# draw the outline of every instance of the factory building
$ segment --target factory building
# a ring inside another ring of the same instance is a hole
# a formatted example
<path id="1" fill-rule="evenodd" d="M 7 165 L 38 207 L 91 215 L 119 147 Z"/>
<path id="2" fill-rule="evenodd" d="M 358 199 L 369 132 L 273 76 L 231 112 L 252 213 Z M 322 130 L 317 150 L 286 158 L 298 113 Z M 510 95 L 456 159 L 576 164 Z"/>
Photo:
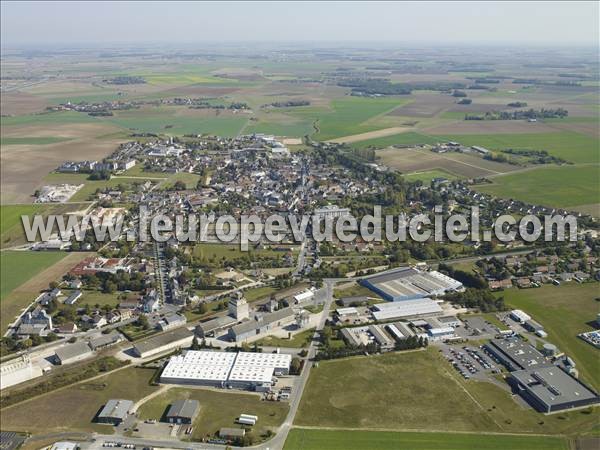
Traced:
<path id="1" fill-rule="evenodd" d="M 521 310 L 515 309 L 510 312 L 510 317 L 514 320 L 523 324 L 531 320 L 531 317 L 527 314 Z"/>
<path id="2" fill-rule="evenodd" d="M 180 327 L 166 333 L 136 342 L 133 347 L 133 351 L 135 355 L 141 358 L 147 358 L 147 357 L 190 345 L 193 339 L 194 334 L 184 327 Z"/>
<path id="3" fill-rule="evenodd" d="M 196 400 L 182 399 L 176 401 L 170 406 L 166 416 L 166 418 L 169 423 L 182 424 L 190 424 L 193 422 L 199 411 L 199 402 Z"/>
<path id="4" fill-rule="evenodd" d="M 400 302 L 384 303 L 377 304 L 373 306 L 373 316 L 375 320 L 382 321 L 411 318 L 424 317 L 428 317 L 442 314 L 442 309 L 438 303 L 428 298 L 420 298 L 422 299 L 405 300 Z"/>
<path id="5" fill-rule="evenodd" d="M 361 280 L 360 284 L 379 294 L 385 299 L 389 301 L 402 301 L 442 295 L 454 291 L 460 291 L 464 289 L 462 283 L 436 271 L 422 271 L 415 268 L 399 268 L 379 274 L 367 277 Z"/>
<path id="6" fill-rule="evenodd" d="M 55 352 L 54 358 L 56 363 L 60 365 L 68 364 L 76 362 L 83 360 L 92 356 L 93 354 L 92 350 L 86 342 L 77 342 L 72 344 L 68 344 L 63 347 L 58 348 Z"/>
<path id="7" fill-rule="evenodd" d="M 494 339 L 485 345 L 485 349 L 491 354 L 510 371 L 530 369 L 532 370 L 539 367 L 550 365 L 544 356 L 535 347 L 516 337 L 505 339 Z"/>
<path id="8" fill-rule="evenodd" d="M 515 371 L 510 374 L 509 382 L 522 397 L 537 411 L 545 413 L 551 413 L 569 409 L 587 406 L 600 403 L 600 399 L 594 391 L 556 366 L 552 365 L 533 369 Z"/>
<path id="9" fill-rule="evenodd" d="M 98 415 L 96 421 L 99 423 L 118 425 L 126 419 L 127 415 L 134 405 L 131 400 L 116 399 L 112 399 L 107 402 Z"/>
<path id="10" fill-rule="evenodd" d="M 238 321 L 234 318 L 229 316 L 223 316 L 205 321 L 196 326 L 195 331 L 196 335 L 202 338 L 206 337 L 217 336 L 221 332 L 227 328 L 235 324 Z"/>
<path id="11" fill-rule="evenodd" d="M 182 356 L 172 356 L 160 377 L 161 382 L 166 383 L 196 385 L 218 387 L 223 388 L 227 387 L 260 391 L 267 391 L 272 385 L 274 376 L 288 375 L 291 362 L 291 354 L 270 354 L 243 352 L 238 353 L 215 351 L 188 351 Z"/>
<path id="12" fill-rule="evenodd" d="M 242 342 L 273 329 L 289 325 L 295 322 L 295 314 L 292 308 L 288 307 L 276 311 L 259 316 L 252 320 L 246 321 L 234 326 L 229 329 L 229 337 L 231 341 Z"/>

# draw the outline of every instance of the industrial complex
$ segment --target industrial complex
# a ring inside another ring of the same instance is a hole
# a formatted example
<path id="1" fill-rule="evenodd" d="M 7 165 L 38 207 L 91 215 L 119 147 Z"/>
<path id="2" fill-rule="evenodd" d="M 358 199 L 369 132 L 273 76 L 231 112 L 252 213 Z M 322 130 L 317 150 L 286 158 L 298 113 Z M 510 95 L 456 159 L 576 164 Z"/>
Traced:
<path id="1" fill-rule="evenodd" d="M 273 354 L 242 352 L 237 353 L 217 351 L 188 351 L 182 356 L 175 356 L 171 358 L 162 373 L 160 379 L 162 383 L 184 384 L 263 391 L 267 391 L 273 384 L 273 376 L 288 374 L 291 362 L 291 355 L 285 354 Z"/>
<path id="2" fill-rule="evenodd" d="M 427 297 L 443 295 L 452 291 L 459 291 L 463 289 L 462 283 L 439 272 L 435 271 L 422 271 L 416 268 L 400 268 L 380 274 L 367 277 L 362 280 L 361 284 L 379 294 L 385 299 L 389 301 L 399 301 L 417 299 Z"/>

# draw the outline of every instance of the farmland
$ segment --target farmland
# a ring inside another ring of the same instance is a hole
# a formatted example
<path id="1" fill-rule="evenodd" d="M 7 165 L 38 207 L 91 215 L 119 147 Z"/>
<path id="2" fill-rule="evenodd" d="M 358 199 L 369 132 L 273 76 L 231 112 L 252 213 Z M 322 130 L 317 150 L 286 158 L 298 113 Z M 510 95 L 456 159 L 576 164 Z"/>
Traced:
<path id="1" fill-rule="evenodd" d="M 66 254 L 61 252 L 35 252 L 13 251 L 5 251 L 0 253 L 1 265 L 1 277 L 0 300 L 4 300 L 11 291 L 25 282 L 46 268 L 52 265 L 66 256 Z"/>
<path id="2" fill-rule="evenodd" d="M 518 134 L 506 134 L 446 135 L 438 137 L 447 140 L 456 141 L 468 146 L 477 145 L 493 150 L 513 149 L 526 150 L 545 150 L 552 155 L 573 163 L 600 163 L 599 139 L 579 133 L 564 131 L 563 132 Z"/>
<path id="3" fill-rule="evenodd" d="M 536 436 L 534 437 L 509 435 L 492 435 L 449 433 L 423 433 L 341 430 L 326 430 L 295 428 L 291 430 L 283 450 L 318 450 L 322 449 L 335 450 L 360 450 L 364 449 L 379 450 L 394 448 L 405 448 L 413 450 L 463 450 L 469 448 L 476 448 L 480 450 L 502 450 L 506 449 L 517 450 L 567 450 L 569 446 L 565 438 Z"/>
<path id="4" fill-rule="evenodd" d="M 522 173 L 508 174 L 494 177 L 492 184 L 477 185 L 474 189 L 502 198 L 512 198 L 535 204 L 553 207 L 567 208 L 593 204 L 598 202 L 598 183 L 600 179 L 597 166 L 571 166 L 559 167 L 552 166 L 536 168 Z"/>
<path id="5" fill-rule="evenodd" d="M 89 254 L 83 253 L 43 253 L 7 251 L 0 252 L 2 279 L 2 297 L 0 301 L 0 329 L 4 330 L 12 322 L 22 309 L 30 304 L 39 294 L 41 289 L 46 289 L 50 282 L 58 280 L 72 267 Z"/>
<path id="6" fill-rule="evenodd" d="M 167 392 L 156 397 L 143 404 L 139 410 L 140 419 L 155 419 L 160 420 L 166 412 L 169 405 L 179 399 L 186 398 L 198 400 L 200 407 L 200 411 L 194 423 L 194 430 L 192 438 L 197 439 L 217 434 L 218 430 L 223 427 L 235 427 L 235 421 L 241 412 L 256 415 L 260 418 L 252 432 L 257 438 L 270 429 L 274 431 L 283 421 L 288 410 L 287 403 L 261 401 L 259 395 L 244 393 L 234 393 L 222 390 L 218 391 L 203 389 L 191 389 L 171 388 Z"/>

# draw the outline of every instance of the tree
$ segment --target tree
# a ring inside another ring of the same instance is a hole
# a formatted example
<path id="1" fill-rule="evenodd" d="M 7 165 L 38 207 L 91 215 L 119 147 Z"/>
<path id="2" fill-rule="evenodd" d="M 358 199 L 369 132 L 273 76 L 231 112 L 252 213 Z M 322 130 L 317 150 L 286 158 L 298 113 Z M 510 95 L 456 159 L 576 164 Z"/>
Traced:
<path id="1" fill-rule="evenodd" d="M 290 366 L 290 373 L 296 375 L 300 374 L 300 373 L 302 366 L 302 362 L 299 358 L 295 357 L 293 357 Z"/>
<path id="2" fill-rule="evenodd" d="M 207 313 L 208 311 L 208 306 L 205 304 L 207 303 L 201 302 L 198 308 L 198 313 L 202 315 Z"/>
<path id="3" fill-rule="evenodd" d="M 200 346 L 198 342 L 198 340 L 196 336 L 193 337 L 192 343 L 190 347 L 190 350 L 200 350 Z"/>
<path id="4" fill-rule="evenodd" d="M 138 318 L 137 322 L 139 326 L 140 326 L 145 330 L 149 329 L 150 328 L 147 316 L 145 314 L 141 314 Z"/>

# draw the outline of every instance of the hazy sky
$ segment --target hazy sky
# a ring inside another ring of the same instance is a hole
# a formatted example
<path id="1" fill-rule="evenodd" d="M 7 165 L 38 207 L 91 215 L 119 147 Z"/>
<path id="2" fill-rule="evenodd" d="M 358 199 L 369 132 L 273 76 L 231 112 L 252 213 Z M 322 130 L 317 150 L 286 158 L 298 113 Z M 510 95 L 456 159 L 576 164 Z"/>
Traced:
<path id="1" fill-rule="evenodd" d="M 1 39 L 4 47 L 22 44 L 74 43 L 81 44 L 119 42 L 128 43 L 161 42 L 246 41 L 389 41 L 409 43 L 426 42 L 443 44 L 474 43 L 563 44 L 599 45 L 599 3 L 595 1 L 583 2 L 404 2 L 400 3 L 322 2 L 231 2 L 227 3 L 159 2 L 13 2 L 3 0 L 1 4 Z"/>

